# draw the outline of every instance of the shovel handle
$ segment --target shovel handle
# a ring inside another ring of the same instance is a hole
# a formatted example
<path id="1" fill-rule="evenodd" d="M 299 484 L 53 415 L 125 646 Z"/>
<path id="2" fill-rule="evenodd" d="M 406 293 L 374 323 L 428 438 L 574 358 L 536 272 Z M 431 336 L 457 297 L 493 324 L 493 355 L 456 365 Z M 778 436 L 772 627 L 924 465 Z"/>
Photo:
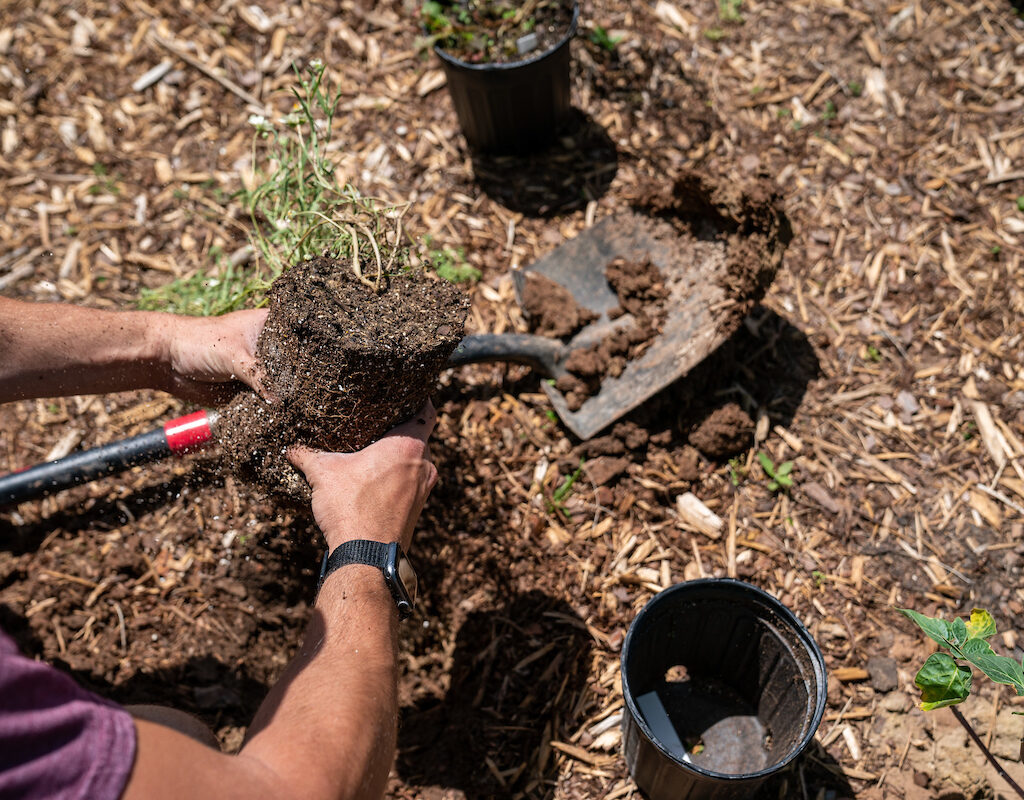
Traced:
<path id="1" fill-rule="evenodd" d="M 560 340 L 529 334 L 477 334 L 465 337 L 449 359 L 449 366 L 456 366 L 484 362 L 503 361 L 524 364 L 548 377 L 557 377 L 565 371 L 560 364 L 565 354 L 565 347 Z"/>
<path id="2" fill-rule="evenodd" d="M 43 496 L 106 476 L 122 472 L 134 466 L 160 460 L 174 454 L 182 454 L 198 447 L 213 438 L 212 425 L 216 418 L 215 412 L 199 411 L 169 421 L 160 428 L 89 450 L 74 453 L 63 458 L 30 467 L 0 477 L 0 507 Z"/>
<path id="3" fill-rule="evenodd" d="M 0 507 L 44 496 L 103 477 L 123 472 L 132 467 L 156 461 L 192 450 L 212 439 L 216 412 L 198 411 L 192 414 L 169 421 L 160 428 L 119 441 L 0 476 Z M 530 334 L 478 334 L 465 337 L 449 359 L 449 367 L 484 362 L 502 361 L 524 364 L 548 377 L 556 377 L 565 372 L 561 365 L 566 347 L 558 340 Z"/>

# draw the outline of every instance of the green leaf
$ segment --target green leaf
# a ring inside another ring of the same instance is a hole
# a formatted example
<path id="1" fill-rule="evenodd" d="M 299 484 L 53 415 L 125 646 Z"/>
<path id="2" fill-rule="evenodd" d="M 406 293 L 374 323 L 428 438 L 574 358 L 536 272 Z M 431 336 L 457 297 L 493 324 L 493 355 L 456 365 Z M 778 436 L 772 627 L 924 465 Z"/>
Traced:
<path id="1" fill-rule="evenodd" d="M 962 618 L 955 618 L 949 623 L 950 639 L 950 645 L 958 646 L 963 644 L 967 641 L 968 637 L 966 624 Z"/>
<path id="2" fill-rule="evenodd" d="M 995 682 L 1012 686 L 1018 695 L 1024 695 L 1024 671 L 1021 664 L 1012 658 L 996 654 L 988 643 L 982 639 L 969 639 L 961 648 L 964 659 L 979 669 L 988 677 Z"/>
<path id="3" fill-rule="evenodd" d="M 997 632 L 994 619 L 988 611 L 974 607 L 969 620 L 966 624 L 968 639 L 986 639 L 993 635 Z"/>
<path id="4" fill-rule="evenodd" d="M 944 620 L 936 618 L 931 618 L 910 609 L 896 609 L 914 622 L 934 641 L 943 646 L 948 646 L 951 638 L 950 627 L 949 623 Z"/>
<path id="5" fill-rule="evenodd" d="M 770 457 L 762 451 L 759 451 L 757 455 L 759 461 L 766 474 L 770 477 L 775 477 L 775 467 Z"/>
<path id="6" fill-rule="evenodd" d="M 794 461 L 787 461 L 778 466 L 776 473 L 777 477 L 783 477 L 788 475 L 792 470 L 794 465 Z"/>
<path id="7" fill-rule="evenodd" d="M 969 668 L 957 665 L 952 657 L 944 653 L 933 653 L 926 661 L 915 677 L 915 683 L 922 692 L 921 709 L 927 711 L 961 703 L 969 696 L 972 682 L 972 675 Z"/>

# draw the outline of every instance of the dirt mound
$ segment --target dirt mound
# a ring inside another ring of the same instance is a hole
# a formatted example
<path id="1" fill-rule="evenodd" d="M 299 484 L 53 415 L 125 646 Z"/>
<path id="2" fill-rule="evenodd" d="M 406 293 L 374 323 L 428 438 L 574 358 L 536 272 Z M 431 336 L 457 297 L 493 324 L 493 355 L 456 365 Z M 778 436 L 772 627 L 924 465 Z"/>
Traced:
<path id="1" fill-rule="evenodd" d="M 270 313 L 257 343 L 257 357 L 266 375 L 266 387 L 276 401 L 269 404 L 249 391 L 238 395 L 224 411 L 218 431 L 228 468 L 243 479 L 272 494 L 303 500 L 310 495 L 307 484 L 285 458 L 288 446 L 299 443 L 319 449 L 348 452 L 362 448 L 417 411 L 425 403 L 449 357 L 461 339 L 469 300 L 451 284 L 409 275 L 391 276 L 379 295 L 356 278 L 348 265 L 330 258 L 317 258 L 297 265 L 276 280 L 270 291 Z"/>
<path id="2" fill-rule="evenodd" d="M 683 235 L 724 244 L 726 268 L 720 281 L 726 296 L 739 302 L 745 314 L 760 301 L 782 263 L 783 254 L 792 237 L 792 229 L 783 208 L 782 198 L 777 188 L 766 179 L 754 179 L 741 183 L 722 181 L 700 172 L 689 170 L 681 172 L 671 183 L 652 179 L 640 187 L 631 200 L 637 210 L 668 220 Z M 738 324 L 743 314 L 730 316 Z"/>
<path id="3" fill-rule="evenodd" d="M 714 459 L 726 459 L 750 447 L 753 438 L 755 426 L 749 415 L 736 403 L 728 403 L 714 411 L 700 423 L 689 436 L 689 442 L 708 457 Z"/>

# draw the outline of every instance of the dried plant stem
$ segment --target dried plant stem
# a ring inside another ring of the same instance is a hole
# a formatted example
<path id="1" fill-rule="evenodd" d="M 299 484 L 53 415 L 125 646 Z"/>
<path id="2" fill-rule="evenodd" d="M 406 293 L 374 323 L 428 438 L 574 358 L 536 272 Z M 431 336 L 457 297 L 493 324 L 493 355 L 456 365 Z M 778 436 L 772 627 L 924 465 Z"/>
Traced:
<path id="1" fill-rule="evenodd" d="M 981 750 L 989 762 L 997 772 L 1015 792 L 1019 797 L 1024 798 L 1024 790 L 1013 779 L 998 762 L 994 756 L 981 740 L 971 725 L 954 704 L 950 709 L 956 718 L 967 732 L 970 737 Z"/>

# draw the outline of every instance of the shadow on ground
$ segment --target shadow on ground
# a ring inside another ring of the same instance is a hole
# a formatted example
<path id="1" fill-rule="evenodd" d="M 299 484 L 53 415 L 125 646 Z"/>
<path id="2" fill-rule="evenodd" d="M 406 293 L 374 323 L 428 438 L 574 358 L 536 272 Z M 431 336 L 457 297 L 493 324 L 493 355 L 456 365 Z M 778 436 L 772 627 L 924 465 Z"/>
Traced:
<path id="1" fill-rule="evenodd" d="M 461 789 L 467 799 L 511 796 L 519 791 L 531 792 L 542 782 L 553 778 L 553 760 L 549 742 L 574 727 L 573 710 L 587 681 L 591 639 L 580 619 L 567 604 L 536 590 L 517 595 L 491 609 L 471 612 L 457 634 L 450 688 L 443 699 L 428 698 L 402 710 L 397 773 L 409 783 Z"/>
<path id="2" fill-rule="evenodd" d="M 604 195 L 616 175 L 618 163 L 617 149 L 604 128 L 589 115 L 574 108 L 571 119 L 554 143 L 541 152 L 528 155 L 473 155 L 473 171 L 477 184 L 490 197 L 513 211 L 520 212 L 527 216 L 548 218 L 585 207 L 587 203 Z"/>

